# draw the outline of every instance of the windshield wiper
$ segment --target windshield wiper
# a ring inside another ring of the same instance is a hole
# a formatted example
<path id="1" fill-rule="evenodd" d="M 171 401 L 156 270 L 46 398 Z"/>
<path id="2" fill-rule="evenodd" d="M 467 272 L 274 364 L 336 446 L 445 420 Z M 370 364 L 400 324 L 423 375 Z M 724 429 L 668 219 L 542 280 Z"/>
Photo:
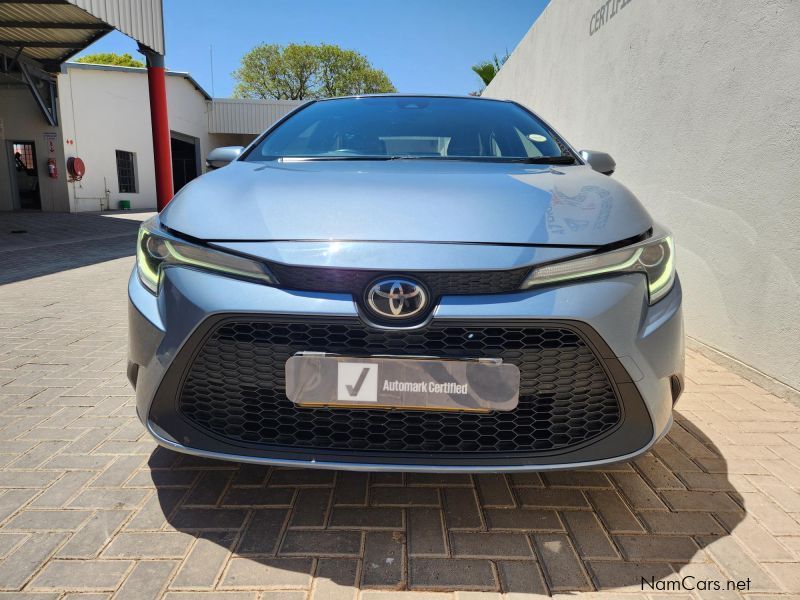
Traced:
<path id="1" fill-rule="evenodd" d="M 331 156 L 321 155 L 319 156 L 291 156 L 277 157 L 277 160 L 284 162 L 296 162 L 319 161 L 382 161 L 393 160 L 401 157 L 380 155 L 382 156 Z"/>
<path id="2" fill-rule="evenodd" d="M 413 156 L 401 155 L 386 157 L 386 160 L 426 160 L 464 162 L 501 163 L 547 164 L 561 164 L 566 165 L 576 163 L 575 158 L 569 155 L 529 157 L 509 157 L 487 156 Z"/>
<path id="3" fill-rule="evenodd" d="M 528 157 L 487 157 L 477 156 L 473 157 L 467 156 L 428 156 L 406 155 L 378 155 L 374 156 L 354 155 L 320 155 L 316 156 L 278 156 L 270 159 L 285 162 L 335 161 L 385 161 L 408 160 L 426 160 L 459 161 L 497 163 L 504 163 L 508 162 L 530 164 L 560 164 L 567 165 L 575 163 L 575 158 L 569 155 Z"/>
<path id="4" fill-rule="evenodd" d="M 511 159 L 512 161 L 527 164 L 554 164 L 567 165 L 574 164 L 576 161 L 574 157 L 569 155 L 561 155 L 559 156 L 545 156 L 531 157 L 515 159 Z"/>

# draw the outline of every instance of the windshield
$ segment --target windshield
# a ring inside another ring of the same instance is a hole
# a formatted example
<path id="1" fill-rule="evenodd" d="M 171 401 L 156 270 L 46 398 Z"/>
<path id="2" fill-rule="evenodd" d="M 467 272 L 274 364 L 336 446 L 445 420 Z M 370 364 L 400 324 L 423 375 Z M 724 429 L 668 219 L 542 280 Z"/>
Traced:
<path id="1" fill-rule="evenodd" d="M 410 158 L 483 160 L 544 159 L 549 157 L 572 158 L 571 154 L 554 133 L 532 114 L 515 104 L 507 102 L 462 98 L 388 96 L 337 99 L 316 102 L 302 109 L 272 131 L 249 152 L 244 160 L 261 161 L 289 158 L 329 159 Z"/>

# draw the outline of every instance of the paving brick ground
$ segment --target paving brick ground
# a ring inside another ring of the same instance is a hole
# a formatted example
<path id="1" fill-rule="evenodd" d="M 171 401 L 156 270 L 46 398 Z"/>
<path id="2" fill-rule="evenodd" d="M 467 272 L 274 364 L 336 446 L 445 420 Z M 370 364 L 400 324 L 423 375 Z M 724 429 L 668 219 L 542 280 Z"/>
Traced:
<path id="1" fill-rule="evenodd" d="M 134 417 L 133 396 L 123 374 L 126 339 L 125 283 L 132 261 L 136 222 L 97 216 L 4 215 L 0 217 L 0 282 L 0 338 L 0 591 L 0 598 L 129 598 L 289 600 L 330 599 L 392 600 L 400 589 L 406 598 L 473 600 L 475 590 L 493 595 L 593 593 L 593 597 L 729 598 L 739 592 L 672 591 L 669 595 L 640 586 L 644 577 L 660 590 L 685 582 L 749 580 L 745 598 L 800 597 L 800 410 L 698 355 L 688 356 L 688 386 L 669 437 L 639 461 L 598 470 L 512 476 L 361 474 L 269 469 L 192 459 L 155 448 Z"/>

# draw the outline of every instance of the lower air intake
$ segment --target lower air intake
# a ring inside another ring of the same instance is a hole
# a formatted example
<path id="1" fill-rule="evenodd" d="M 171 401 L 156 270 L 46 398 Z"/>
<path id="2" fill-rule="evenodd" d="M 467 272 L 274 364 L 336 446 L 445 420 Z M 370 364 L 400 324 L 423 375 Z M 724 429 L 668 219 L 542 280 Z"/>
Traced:
<path id="1" fill-rule="evenodd" d="M 375 330 L 355 319 L 318 321 L 298 320 L 239 320 L 222 323 L 207 337 L 189 367 L 178 398 L 179 412 L 197 428 L 232 443 L 278 447 L 367 452 L 426 453 L 523 453 L 555 451 L 581 445 L 616 428 L 623 413 L 614 388 L 602 364 L 580 333 L 566 326 L 502 325 L 468 322 L 433 323 L 414 331 Z M 304 408 L 295 406 L 285 395 L 285 360 L 301 350 L 360 356 L 379 354 L 452 357 L 497 357 L 520 368 L 521 384 L 519 406 L 511 412 L 469 413 L 337 408 Z"/>

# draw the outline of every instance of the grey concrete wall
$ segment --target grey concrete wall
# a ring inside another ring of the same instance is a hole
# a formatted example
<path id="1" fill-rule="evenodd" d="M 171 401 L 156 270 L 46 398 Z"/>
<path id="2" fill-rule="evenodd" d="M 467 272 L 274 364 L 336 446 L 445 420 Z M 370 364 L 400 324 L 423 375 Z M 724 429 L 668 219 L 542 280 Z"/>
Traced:
<path id="1" fill-rule="evenodd" d="M 577 147 L 609 151 L 619 163 L 615 177 L 632 189 L 658 220 L 670 227 L 676 235 L 678 268 L 685 288 L 687 334 L 783 382 L 800 390 L 800 33 L 800 1 L 790 0 L 553 0 L 520 44 L 484 95 L 519 100 L 545 118 Z"/>
<path id="2" fill-rule="evenodd" d="M 49 125 L 40 111 L 30 91 L 23 87 L 0 88 L 0 211 L 6 211 L 15 209 L 13 182 L 14 157 L 9 148 L 9 142 L 16 141 L 34 142 L 37 166 L 42 211 L 69 211 L 69 202 L 66 178 L 66 166 L 60 129 Z M 47 176 L 47 162 L 48 158 L 56 158 L 59 176 L 56 180 Z M 56 133 L 55 153 L 49 153 L 49 144 L 43 135 Z"/>

